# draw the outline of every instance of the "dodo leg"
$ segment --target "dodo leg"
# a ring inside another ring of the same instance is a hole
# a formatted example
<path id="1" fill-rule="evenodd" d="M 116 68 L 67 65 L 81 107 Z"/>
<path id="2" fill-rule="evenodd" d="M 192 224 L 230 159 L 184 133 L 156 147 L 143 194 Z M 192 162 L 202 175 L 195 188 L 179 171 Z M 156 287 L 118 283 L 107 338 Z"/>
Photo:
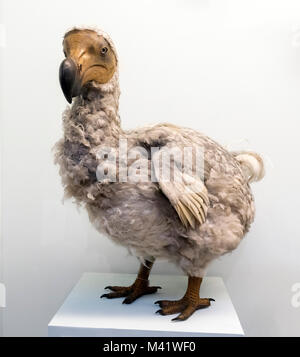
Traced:
<path id="1" fill-rule="evenodd" d="M 103 294 L 101 297 L 111 298 L 126 297 L 122 303 L 129 304 L 134 301 L 138 298 L 142 296 L 147 294 L 151 294 L 156 292 L 162 287 L 156 286 L 149 286 L 149 276 L 151 269 L 153 265 L 153 262 L 146 260 L 145 264 L 141 264 L 137 277 L 134 283 L 128 287 L 116 286 L 107 286 L 106 289 L 110 289 L 112 291 L 111 293 Z"/>
<path id="2" fill-rule="evenodd" d="M 171 314 L 180 313 L 177 317 L 171 320 L 177 320 L 181 321 L 185 320 L 191 316 L 196 310 L 210 306 L 210 302 L 215 300 L 210 298 L 200 298 L 199 295 L 200 286 L 202 282 L 202 278 L 194 277 L 189 276 L 188 281 L 188 286 L 185 294 L 182 299 L 176 301 L 162 300 L 154 302 L 159 305 L 161 309 L 156 312 L 162 315 L 167 315 Z"/>

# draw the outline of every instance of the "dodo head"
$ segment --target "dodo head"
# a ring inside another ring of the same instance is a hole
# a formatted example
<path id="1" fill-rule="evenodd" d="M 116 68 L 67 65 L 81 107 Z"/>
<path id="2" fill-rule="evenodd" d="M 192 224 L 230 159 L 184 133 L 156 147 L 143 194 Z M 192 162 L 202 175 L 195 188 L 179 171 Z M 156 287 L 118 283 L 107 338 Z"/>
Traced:
<path id="1" fill-rule="evenodd" d="M 64 37 L 63 44 L 63 51 L 66 58 L 61 64 L 59 70 L 59 77 L 62 90 L 68 102 L 72 104 L 72 98 L 80 95 L 82 88 L 89 83 L 94 81 L 99 84 L 104 84 L 109 82 L 112 78 L 117 69 L 117 56 L 112 42 L 108 36 L 104 33 L 96 30 L 75 28 L 67 32 Z"/>

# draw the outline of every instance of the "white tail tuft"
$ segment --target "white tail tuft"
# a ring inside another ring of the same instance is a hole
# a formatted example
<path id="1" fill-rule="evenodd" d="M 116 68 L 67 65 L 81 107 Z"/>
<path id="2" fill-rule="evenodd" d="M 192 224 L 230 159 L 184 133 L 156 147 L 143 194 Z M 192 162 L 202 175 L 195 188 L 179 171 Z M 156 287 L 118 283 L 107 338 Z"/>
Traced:
<path id="1" fill-rule="evenodd" d="M 248 178 L 249 183 L 261 180 L 264 177 L 265 173 L 264 164 L 263 160 L 259 154 L 252 152 L 242 151 L 240 152 L 234 152 L 232 153 L 239 162 L 241 165 L 246 178 Z"/>

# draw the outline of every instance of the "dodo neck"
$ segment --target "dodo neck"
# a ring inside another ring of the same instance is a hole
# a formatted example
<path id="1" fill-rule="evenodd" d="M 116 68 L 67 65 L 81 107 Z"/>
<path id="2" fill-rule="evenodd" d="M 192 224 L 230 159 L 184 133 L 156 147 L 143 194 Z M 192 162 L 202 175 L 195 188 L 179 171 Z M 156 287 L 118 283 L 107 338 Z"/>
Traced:
<path id="1" fill-rule="evenodd" d="M 75 124 L 77 131 L 77 135 L 75 130 L 75 135 L 82 143 L 91 147 L 94 147 L 102 144 L 117 145 L 119 139 L 123 132 L 120 125 L 120 121 L 118 112 L 119 100 L 119 87 L 117 81 L 110 81 L 109 83 L 102 85 L 92 83 L 83 88 L 82 93 L 79 97 L 77 97 L 71 109 L 70 118 L 73 123 L 73 129 Z M 68 133 L 72 135 L 71 141 L 74 141 L 74 130 L 65 130 L 66 137 Z"/>

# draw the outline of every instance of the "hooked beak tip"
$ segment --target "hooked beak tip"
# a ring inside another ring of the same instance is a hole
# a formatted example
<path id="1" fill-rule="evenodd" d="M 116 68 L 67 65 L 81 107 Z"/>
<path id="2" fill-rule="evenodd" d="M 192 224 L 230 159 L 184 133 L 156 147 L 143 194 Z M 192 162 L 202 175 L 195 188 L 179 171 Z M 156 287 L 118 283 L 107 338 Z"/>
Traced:
<path id="1" fill-rule="evenodd" d="M 61 87 L 62 90 L 67 101 L 71 104 L 72 102 L 72 98 L 73 96 L 77 96 L 79 93 L 79 76 L 76 64 L 75 63 L 71 58 L 66 58 L 61 64 L 59 70 L 59 79 Z"/>

